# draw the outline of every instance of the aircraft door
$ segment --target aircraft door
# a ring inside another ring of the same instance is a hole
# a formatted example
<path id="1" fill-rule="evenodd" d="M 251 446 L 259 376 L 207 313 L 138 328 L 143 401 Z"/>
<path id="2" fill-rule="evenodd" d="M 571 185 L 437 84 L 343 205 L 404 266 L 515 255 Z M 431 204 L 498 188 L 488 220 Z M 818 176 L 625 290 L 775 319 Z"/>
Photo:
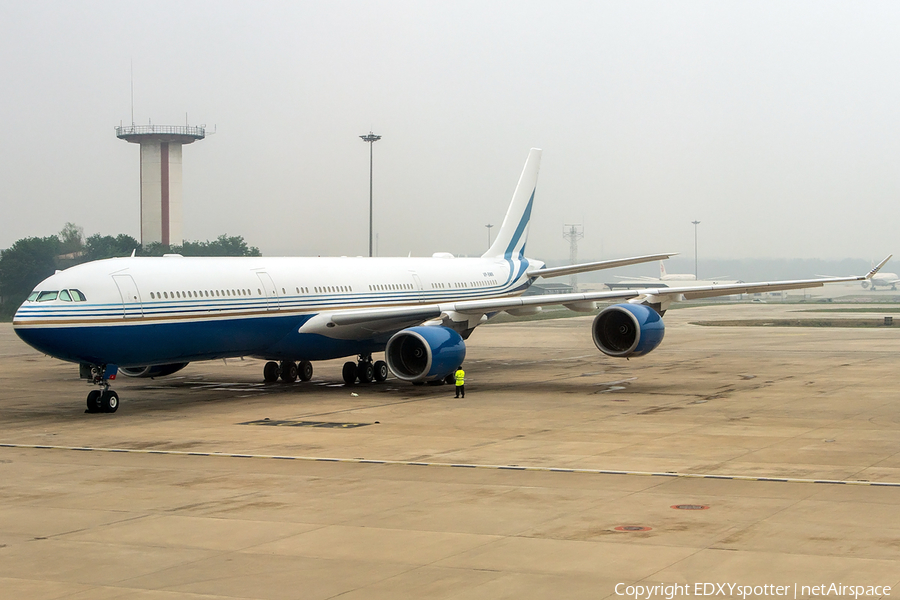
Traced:
<path id="1" fill-rule="evenodd" d="M 270 275 L 265 272 L 256 272 L 262 286 L 263 293 L 266 299 L 267 307 L 267 311 L 275 311 L 280 310 L 277 289 Z"/>
<path id="2" fill-rule="evenodd" d="M 112 276 L 120 294 L 123 305 L 123 317 L 127 319 L 130 318 L 140 318 L 143 316 L 142 305 L 139 292 L 135 282 L 131 276 L 126 274 L 121 274 Z"/>
<path id="3" fill-rule="evenodd" d="M 417 299 L 419 303 L 424 302 L 423 295 L 423 290 L 424 290 L 422 282 L 418 275 L 414 272 L 411 272 L 416 287 L 417 295 Z"/>

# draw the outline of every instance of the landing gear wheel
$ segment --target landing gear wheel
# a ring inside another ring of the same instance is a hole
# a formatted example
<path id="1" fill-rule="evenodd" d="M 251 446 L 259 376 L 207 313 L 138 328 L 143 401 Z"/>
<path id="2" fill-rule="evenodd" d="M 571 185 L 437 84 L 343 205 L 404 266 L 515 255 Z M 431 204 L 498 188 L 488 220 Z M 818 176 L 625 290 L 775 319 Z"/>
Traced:
<path id="1" fill-rule="evenodd" d="M 99 390 L 92 390 L 87 397 L 87 413 L 95 413 L 100 412 L 100 399 L 102 392 Z"/>
<path id="2" fill-rule="evenodd" d="M 312 364 L 308 361 L 303 360 L 299 362 L 297 366 L 298 372 L 299 377 L 301 381 L 308 381 L 312 378 L 313 372 L 313 368 Z"/>
<path id="3" fill-rule="evenodd" d="M 101 394 L 99 403 L 101 411 L 105 413 L 114 413 L 118 409 L 119 403 L 119 398 L 116 392 L 112 390 L 107 390 Z"/>
<path id="4" fill-rule="evenodd" d="M 281 363 L 280 374 L 282 381 L 289 383 L 296 381 L 298 374 L 297 365 L 291 361 L 284 361 Z"/>
<path id="5" fill-rule="evenodd" d="M 359 379 L 360 383 L 371 383 L 375 376 L 375 371 L 373 366 L 371 362 L 360 362 L 357 366 L 357 375 Z"/>
<path id="6" fill-rule="evenodd" d="M 270 361 L 265 364 L 264 369 L 264 381 L 268 383 L 274 382 L 278 379 L 279 373 L 279 368 L 277 363 Z"/>
<path id="7" fill-rule="evenodd" d="M 352 362 L 346 362 L 343 366 L 342 371 L 342 375 L 343 379 L 346 384 L 351 385 L 355 383 L 357 376 L 357 365 Z"/>
<path id="8" fill-rule="evenodd" d="M 378 382 L 383 382 L 387 379 L 388 375 L 388 367 L 385 361 L 378 360 L 374 364 L 374 380 Z"/>

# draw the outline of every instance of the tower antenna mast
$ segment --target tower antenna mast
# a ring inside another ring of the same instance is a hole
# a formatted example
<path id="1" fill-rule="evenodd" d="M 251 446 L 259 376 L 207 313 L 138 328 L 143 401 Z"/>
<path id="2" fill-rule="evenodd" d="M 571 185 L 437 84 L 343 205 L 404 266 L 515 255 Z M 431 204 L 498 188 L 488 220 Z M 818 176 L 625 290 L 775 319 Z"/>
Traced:
<path id="1" fill-rule="evenodd" d="M 568 240 L 570 245 L 570 264 L 574 265 L 577 261 L 577 252 L 578 240 L 583 239 L 584 235 L 582 224 L 565 224 L 564 226 L 563 235 L 564 239 Z M 577 274 L 572 274 L 570 281 L 573 291 L 577 291 Z"/>

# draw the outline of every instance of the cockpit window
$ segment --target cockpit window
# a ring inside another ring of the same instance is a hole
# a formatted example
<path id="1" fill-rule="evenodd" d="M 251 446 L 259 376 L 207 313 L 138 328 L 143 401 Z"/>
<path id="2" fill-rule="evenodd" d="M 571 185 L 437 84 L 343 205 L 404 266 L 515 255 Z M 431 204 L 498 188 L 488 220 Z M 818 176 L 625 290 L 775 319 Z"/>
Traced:
<path id="1" fill-rule="evenodd" d="M 86 297 L 80 290 L 76 289 L 71 289 L 67 291 L 71 294 L 73 300 L 77 302 L 86 302 Z"/>
<path id="2" fill-rule="evenodd" d="M 58 291 L 44 291 L 40 292 L 37 298 L 37 302 L 43 302 L 56 300 L 58 296 Z"/>
<path id="3" fill-rule="evenodd" d="M 59 294 L 59 300 L 69 302 L 73 301 L 68 291 L 66 290 L 62 290 Z"/>
<path id="4" fill-rule="evenodd" d="M 38 297 L 39 293 L 38 291 L 34 291 L 28 296 L 27 301 L 31 302 L 35 301 Z"/>

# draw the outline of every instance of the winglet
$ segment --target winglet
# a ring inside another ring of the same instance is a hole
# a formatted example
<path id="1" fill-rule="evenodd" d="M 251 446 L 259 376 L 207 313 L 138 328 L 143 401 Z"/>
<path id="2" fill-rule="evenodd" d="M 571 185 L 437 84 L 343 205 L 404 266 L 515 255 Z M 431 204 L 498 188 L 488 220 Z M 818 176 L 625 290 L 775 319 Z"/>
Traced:
<path id="1" fill-rule="evenodd" d="M 888 255 L 888 256 L 866 274 L 865 278 L 868 280 L 872 278 L 892 257 L 892 255 Z"/>

